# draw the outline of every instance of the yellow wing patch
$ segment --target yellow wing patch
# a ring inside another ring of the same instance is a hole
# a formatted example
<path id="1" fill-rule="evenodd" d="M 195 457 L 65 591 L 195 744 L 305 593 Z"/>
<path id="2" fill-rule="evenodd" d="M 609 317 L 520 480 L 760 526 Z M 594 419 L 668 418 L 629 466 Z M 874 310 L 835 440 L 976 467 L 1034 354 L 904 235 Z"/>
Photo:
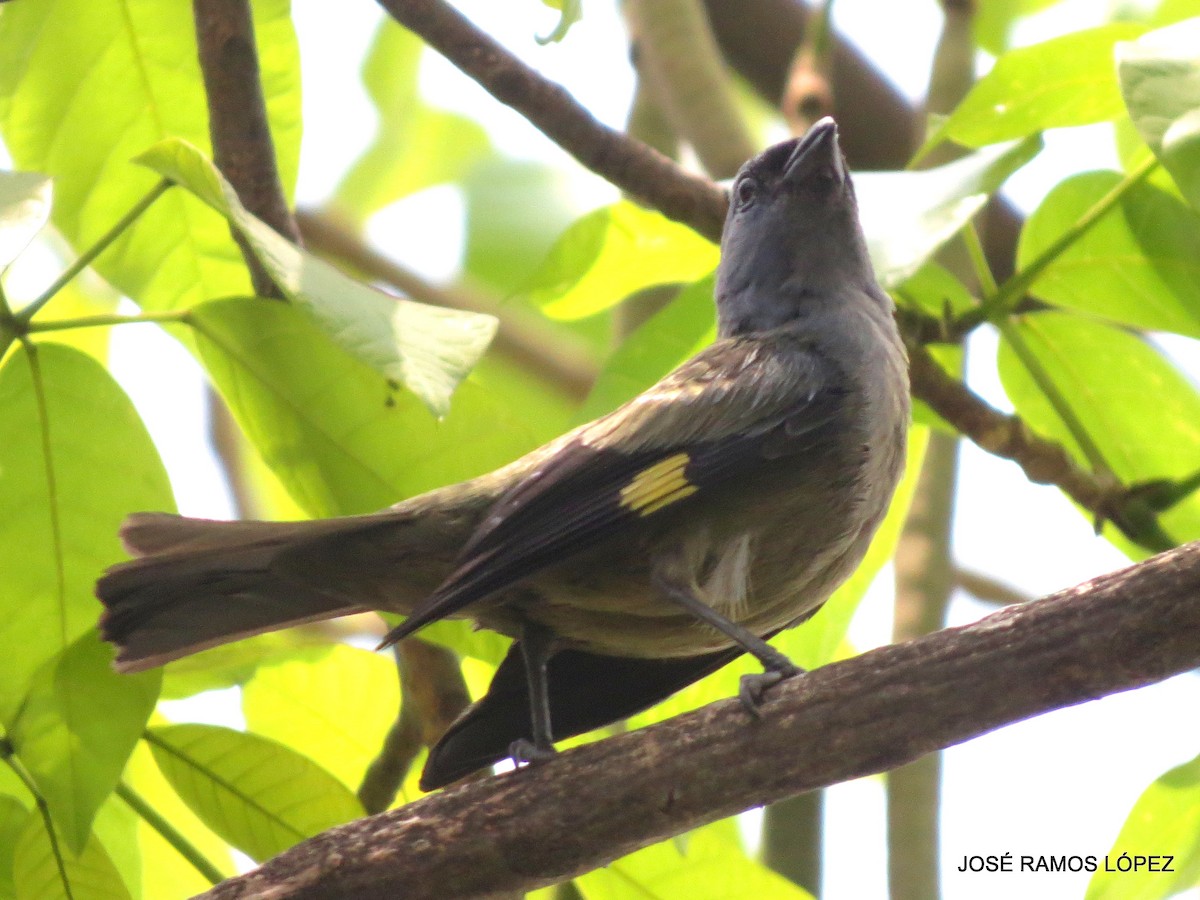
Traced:
<path id="1" fill-rule="evenodd" d="M 683 499 L 697 492 L 699 488 L 687 480 L 683 470 L 689 461 L 689 456 L 685 451 L 665 459 L 639 472 L 620 492 L 620 504 L 641 516 L 648 516 L 670 504 Z"/>

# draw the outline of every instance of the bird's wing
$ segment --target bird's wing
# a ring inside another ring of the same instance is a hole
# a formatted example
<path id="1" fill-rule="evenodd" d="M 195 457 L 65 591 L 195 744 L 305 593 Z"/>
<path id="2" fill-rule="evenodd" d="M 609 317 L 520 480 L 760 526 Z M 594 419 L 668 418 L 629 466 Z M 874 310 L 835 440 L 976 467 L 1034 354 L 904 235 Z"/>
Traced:
<path id="1" fill-rule="evenodd" d="M 389 633 L 384 643 L 394 642 L 532 574 L 619 533 L 628 523 L 653 517 L 737 473 L 806 445 L 805 435 L 835 415 L 838 401 L 816 354 L 793 345 L 784 352 L 764 340 L 739 338 L 716 343 L 614 413 L 581 428 L 540 466 L 498 500 L 464 548 L 457 567 L 437 591 L 416 606 L 406 621 Z"/>

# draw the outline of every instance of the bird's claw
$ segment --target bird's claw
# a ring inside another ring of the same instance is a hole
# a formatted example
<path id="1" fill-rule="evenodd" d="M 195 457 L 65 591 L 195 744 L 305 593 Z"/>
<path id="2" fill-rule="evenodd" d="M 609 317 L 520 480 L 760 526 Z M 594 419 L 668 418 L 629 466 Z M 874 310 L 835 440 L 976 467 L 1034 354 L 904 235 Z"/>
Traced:
<path id="1" fill-rule="evenodd" d="M 804 670 L 788 662 L 787 666 L 769 669 L 761 673 L 753 673 L 744 675 L 740 678 L 738 697 L 745 710 L 754 718 L 761 718 L 760 708 L 765 691 L 784 680 L 803 673 Z"/>
<path id="2" fill-rule="evenodd" d="M 541 746 L 530 740 L 523 738 L 513 741 L 509 748 L 509 755 L 518 768 L 524 765 L 539 764 L 557 756 L 557 750 L 552 746 Z"/>

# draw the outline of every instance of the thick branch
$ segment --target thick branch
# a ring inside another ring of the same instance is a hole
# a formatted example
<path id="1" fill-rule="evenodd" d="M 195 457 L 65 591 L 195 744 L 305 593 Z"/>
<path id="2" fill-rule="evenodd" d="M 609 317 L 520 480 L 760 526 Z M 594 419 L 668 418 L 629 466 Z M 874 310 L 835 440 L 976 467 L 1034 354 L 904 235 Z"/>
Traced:
<path id="1" fill-rule="evenodd" d="M 212 900 L 235 898 L 401 897 L 479 897 L 561 881 L 670 836 L 762 804 L 841 781 L 895 768 L 923 755 L 1041 713 L 1156 682 L 1200 665 L 1200 543 L 1193 543 L 1038 601 L 1002 610 L 974 624 L 872 651 L 789 681 L 771 691 L 756 721 L 732 698 L 656 725 L 566 752 L 551 762 L 436 794 L 400 809 L 340 826 L 292 848 L 249 874 L 224 882 L 204 896 Z"/>
<path id="2" fill-rule="evenodd" d="M 500 101 L 516 110 L 581 163 L 616 186 L 716 242 L 720 239 L 726 204 L 725 193 L 709 180 L 687 173 L 662 154 L 599 122 L 560 86 L 542 77 L 442 0 L 378 0 L 398 22 L 415 32 Z"/>
<path id="3" fill-rule="evenodd" d="M 298 244 L 300 236 L 289 210 L 277 167 L 262 89 L 249 0 L 192 0 L 200 64 L 203 74 L 215 163 L 235 189 L 244 206 L 278 232 Z M 279 295 L 252 253 L 238 241 L 251 272 L 256 293 L 265 296 Z"/>

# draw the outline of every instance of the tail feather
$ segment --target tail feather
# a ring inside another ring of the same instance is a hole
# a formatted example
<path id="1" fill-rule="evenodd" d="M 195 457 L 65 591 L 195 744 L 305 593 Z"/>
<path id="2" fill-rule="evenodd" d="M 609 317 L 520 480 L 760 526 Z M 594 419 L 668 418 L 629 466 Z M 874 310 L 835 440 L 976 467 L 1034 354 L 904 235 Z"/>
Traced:
<path id="1" fill-rule="evenodd" d="M 364 607 L 350 599 L 286 577 L 273 569 L 274 560 L 304 534 L 303 523 L 217 522 L 157 514 L 141 514 L 131 517 L 121 532 L 128 551 L 143 557 L 111 567 L 97 583 L 96 594 L 106 607 L 99 624 L 103 637 L 119 647 L 115 666 L 122 671 L 139 671 L 221 643 L 279 628 L 363 611 Z"/>
<path id="2" fill-rule="evenodd" d="M 405 612 L 449 564 L 449 556 L 432 542 L 424 520 L 397 509 L 377 515 L 300 522 L 220 521 L 188 518 L 162 513 L 140 513 L 129 517 L 121 529 L 121 540 L 134 559 L 111 567 L 97 583 L 96 594 L 106 608 L 99 623 L 103 637 L 119 647 L 115 665 L 119 671 L 141 671 L 213 646 L 264 632 L 379 608 Z M 456 536 L 451 529 L 447 539 L 452 544 Z"/>

